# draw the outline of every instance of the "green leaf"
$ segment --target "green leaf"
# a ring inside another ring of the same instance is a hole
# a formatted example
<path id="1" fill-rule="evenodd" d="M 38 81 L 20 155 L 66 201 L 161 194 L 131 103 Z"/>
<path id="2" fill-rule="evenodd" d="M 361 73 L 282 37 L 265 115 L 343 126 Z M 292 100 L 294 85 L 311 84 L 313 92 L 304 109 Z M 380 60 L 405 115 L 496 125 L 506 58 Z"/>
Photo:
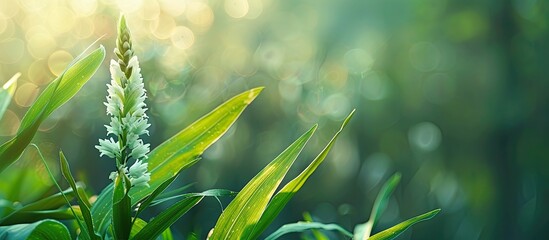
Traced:
<path id="1" fill-rule="evenodd" d="M 139 205 L 138 203 L 138 208 L 135 215 L 134 220 L 132 224 L 133 225 L 138 218 L 139 214 L 147 208 L 148 208 L 152 201 L 164 191 L 177 177 L 178 176 L 174 176 L 163 183 L 150 195 L 145 198 Z"/>
<path id="2" fill-rule="evenodd" d="M 390 197 L 396 187 L 400 181 L 401 177 L 401 173 L 395 173 L 382 187 L 380 191 L 377 196 L 373 206 L 369 220 L 366 223 L 357 225 L 354 232 L 354 238 L 357 240 L 365 240 L 369 238 L 372 230 L 377 223 L 381 215 L 385 210 L 390 199 Z"/>
<path id="3" fill-rule="evenodd" d="M 369 238 L 369 240 L 388 240 L 396 238 L 399 235 L 407 229 L 413 225 L 420 222 L 431 219 L 441 211 L 440 209 L 436 209 L 427 213 L 414 217 L 403 222 L 390 228 L 376 234 Z"/>
<path id="4" fill-rule="evenodd" d="M 223 212 L 216 223 L 211 239 L 247 239 L 252 236 L 255 225 L 261 217 L 270 199 L 293 163 L 315 131 L 318 126 L 315 125 L 293 143 L 270 163 L 245 186 Z"/>
<path id="5" fill-rule="evenodd" d="M 20 77 L 21 73 L 17 73 L 5 83 L 1 89 L 0 87 L 0 119 L 1 121 L 3 115 L 7 108 L 14 94 L 15 90 L 17 86 L 17 79 Z"/>
<path id="6" fill-rule="evenodd" d="M 0 173 L 18 159 L 26 147 L 32 139 L 41 123 L 56 109 L 73 97 L 81 88 L 93 75 L 99 67 L 103 60 L 106 52 L 102 46 L 88 55 L 82 58 L 80 56 L 76 58 L 74 64 L 70 64 L 68 67 L 59 77 L 49 84 L 32 105 L 26 113 L 21 122 L 21 124 L 15 137 L 0 146 Z"/>
<path id="7" fill-rule="evenodd" d="M 113 230 L 115 239 L 119 239 L 124 240 L 129 238 L 131 230 L 131 200 L 128 194 L 128 190 L 132 187 L 129 179 L 123 171 L 119 171 L 114 183 L 113 202 Z"/>
<path id="8" fill-rule="evenodd" d="M 237 195 L 238 192 L 236 192 L 224 189 L 211 189 L 205 191 L 201 193 L 189 193 L 173 196 L 160 199 L 155 201 L 150 204 L 150 206 L 155 206 L 164 202 L 175 199 L 180 198 L 185 198 L 197 196 L 212 197 L 216 197 L 233 196 Z"/>
<path id="9" fill-rule="evenodd" d="M 59 209 L 44 210 L 26 211 L 18 212 L 15 214 L 11 214 L 7 217 L 2 220 L 2 225 L 10 225 L 24 223 L 31 223 L 37 221 L 46 219 L 65 220 L 69 220 L 75 218 L 70 208 L 63 208 Z M 78 209 L 75 210 L 78 211 Z"/>
<path id="10" fill-rule="evenodd" d="M 191 166 L 199 160 L 200 155 L 223 135 L 236 120 L 247 106 L 256 98 L 263 88 L 255 88 L 240 94 L 227 101 L 215 109 L 151 151 L 148 157 L 149 168 L 151 173 L 150 187 L 134 188 L 130 191 L 130 195 L 133 205 L 141 201 L 153 192 L 166 181 L 175 176 L 182 170 Z M 112 193 L 113 189 L 112 184 L 104 189 L 97 199 L 91 210 L 94 217 L 95 225 L 101 233 L 105 233 L 110 223 L 110 216 L 112 213 Z"/>
<path id="11" fill-rule="evenodd" d="M 134 239 L 132 238 L 147 225 L 147 222 L 139 218 L 135 219 L 133 226 L 132 224 L 132 229 L 130 235 L 130 239 Z M 170 228 L 168 228 L 162 232 L 161 237 L 162 240 L 172 240 L 174 239 L 171 231 Z M 157 240 L 160 238 L 156 238 Z"/>
<path id="12" fill-rule="evenodd" d="M 79 204 L 85 224 L 86 229 L 84 229 L 84 226 L 81 226 L 83 232 L 89 234 L 90 239 L 101 239 L 94 230 L 92 216 L 90 212 L 90 207 L 87 201 L 83 200 L 84 196 L 81 196 L 79 192 L 75 181 L 70 170 L 69 164 L 67 160 L 62 151 L 59 152 L 61 170 L 62 174 L 76 194 L 76 198 Z"/>
<path id="13" fill-rule="evenodd" d="M 0 227 L 0 239 L 5 240 L 37 239 L 48 240 L 71 240 L 70 234 L 67 228 L 61 223 L 57 221 L 53 220 L 43 220 L 30 224 L 20 224 L 8 226 Z"/>
<path id="14" fill-rule="evenodd" d="M 59 213 L 63 213 L 69 209 L 56 209 L 63 206 L 67 203 L 66 202 L 62 194 L 70 198 L 73 196 L 73 189 L 69 189 L 61 193 L 57 193 L 39 200 L 35 202 L 30 203 L 22 207 L 17 209 L 4 218 L 0 219 L 0 225 L 8 225 L 22 223 L 27 223 L 47 218 L 59 219 L 69 219 L 64 215 L 55 215 Z M 32 220 L 28 220 L 28 216 L 40 216 L 43 215 L 47 217 Z M 55 216 L 59 216 L 61 218 L 56 218 Z M 72 214 L 68 217 L 72 216 Z"/>
<path id="15" fill-rule="evenodd" d="M 144 228 L 131 239 L 140 240 L 145 240 L 154 239 L 160 235 L 173 224 L 173 223 L 204 198 L 204 196 L 194 196 L 182 200 L 176 203 L 161 213 L 150 221 Z"/>
<path id="16" fill-rule="evenodd" d="M 290 233 L 301 232 L 312 229 L 321 229 L 331 231 L 335 230 L 339 232 L 348 237 L 353 237 L 353 234 L 336 224 L 326 224 L 315 222 L 298 222 L 284 225 L 267 237 L 265 240 L 273 240 L 278 238 L 286 234 Z"/>
<path id="17" fill-rule="evenodd" d="M 327 145 L 311 163 L 305 170 L 281 189 L 273 198 L 270 202 L 260 220 L 256 225 L 253 233 L 250 238 L 255 239 L 267 228 L 290 200 L 300 189 L 306 181 L 323 161 L 325 159 L 339 135 L 348 123 L 354 114 L 354 109 L 343 122 L 338 132 L 333 137 Z"/>
<path id="18" fill-rule="evenodd" d="M 329 240 L 329 238 L 327 236 L 317 229 L 311 229 L 312 232 L 315 240 Z M 307 222 L 314 222 L 313 218 L 312 217 L 309 212 L 305 212 L 303 213 L 304 221 Z"/>

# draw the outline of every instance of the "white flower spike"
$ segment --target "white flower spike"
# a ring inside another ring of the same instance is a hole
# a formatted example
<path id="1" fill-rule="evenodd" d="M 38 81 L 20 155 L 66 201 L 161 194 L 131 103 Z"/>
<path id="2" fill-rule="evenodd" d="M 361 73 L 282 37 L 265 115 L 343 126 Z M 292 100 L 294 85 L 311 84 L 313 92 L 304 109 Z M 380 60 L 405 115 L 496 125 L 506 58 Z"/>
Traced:
<path id="1" fill-rule="evenodd" d="M 144 101 L 147 97 L 137 56 L 133 55 L 131 36 L 126 24 L 124 17 L 122 15 L 118 29 L 118 37 L 116 41 L 117 46 L 114 51 L 119 60 L 111 60 L 110 67 L 111 79 L 110 84 L 107 84 L 108 92 L 107 101 L 105 102 L 107 114 L 111 117 L 110 124 L 105 126 L 107 130 L 107 135 L 115 135 L 116 141 L 111 137 L 107 139 L 100 139 L 99 143 L 96 147 L 100 152 L 100 156 L 105 155 L 116 160 L 116 165 L 119 171 L 111 173 L 109 179 L 115 179 L 118 173 L 123 173 L 127 175 L 131 182 L 132 186 L 149 186 L 150 176 L 147 163 L 141 161 L 146 158 L 150 150 L 150 144 L 145 144 L 139 135 L 149 134 L 148 127 L 150 126 L 146 112 L 147 109 Z M 127 165 L 130 158 L 135 160 L 132 166 L 128 169 Z"/>

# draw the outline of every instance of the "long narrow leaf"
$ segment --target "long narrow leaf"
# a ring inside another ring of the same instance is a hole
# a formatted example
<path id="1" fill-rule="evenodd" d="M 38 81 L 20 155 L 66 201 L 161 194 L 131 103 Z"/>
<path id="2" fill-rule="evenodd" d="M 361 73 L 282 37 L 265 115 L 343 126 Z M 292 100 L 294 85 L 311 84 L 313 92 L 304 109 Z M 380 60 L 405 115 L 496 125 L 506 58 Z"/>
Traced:
<path id="1" fill-rule="evenodd" d="M 68 162 L 62 151 L 59 152 L 61 170 L 62 174 L 76 194 L 76 198 L 79 204 L 88 233 L 91 239 L 101 239 L 94 230 L 92 217 L 90 211 L 90 206 L 86 204 L 88 202 L 83 200 L 83 196 L 80 196 L 76 183 L 74 179 L 70 170 Z"/>
<path id="2" fill-rule="evenodd" d="M 139 218 L 137 218 L 132 226 L 131 234 L 130 235 L 130 239 L 133 239 L 135 235 L 141 231 L 147 224 L 148 223 Z M 162 232 L 161 237 L 162 240 L 173 240 L 173 236 L 171 231 L 170 228 L 168 228 Z"/>
<path id="3" fill-rule="evenodd" d="M 43 91 L 26 113 L 22 120 L 16 136 L 7 142 L 0 146 L 0 173 L 18 159 L 26 147 L 32 139 L 41 123 L 56 109 L 62 105 L 75 95 L 81 88 L 93 75 L 99 67 L 103 60 L 106 52 L 102 46 L 88 55 L 82 58 L 78 57 L 76 62 L 68 66 L 68 68 Z"/>
<path id="4" fill-rule="evenodd" d="M 65 198 L 63 194 L 70 199 L 74 196 L 73 193 L 74 193 L 72 189 L 69 189 L 62 192 L 64 193 L 58 193 L 51 195 L 47 197 L 23 206 L 23 207 L 17 209 L 4 218 L 0 219 L 0 225 L 7 225 L 21 223 L 27 223 L 30 221 L 26 218 L 29 214 L 34 215 L 38 215 L 43 213 L 47 213 L 47 211 L 58 211 L 58 208 L 64 206 L 66 203 Z M 40 214 L 34 214 L 38 212 Z M 54 218 L 53 216 L 48 218 Z"/>
<path id="5" fill-rule="evenodd" d="M 128 190 L 132 187 L 129 178 L 123 173 L 119 173 L 114 183 L 113 202 L 113 228 L 115 239 L 125 240 L 129 238 L 131 230 L 131 200 L 128 194 Z"/>
<path id="6" fill-rule="evenodd" d="M 13 77 L 8 80 L 0 89 L 0 119 L 2 119 L 2 117 L 9 104 L 17 86 L 17 80 L 20 76 L 21 74 L 20 73 L 16 73 Z"/>
<path id="7" fill-rule="evenodd" d="M 369 238 L 369 240 L 388 240 L 396 238 L 399 235 L 407 229 L 413 225 L 420 222 L 431 219 L 432 218 L 440 212 L 440 209 L 436 209 L 427 213 L 414 217 L 403 222 L 390 228 L 376 234 Z"/>
<path id="8" fill-rule="evenodd" d="M 352 237 L 354 235 L 337 224 L 326 224 L 315 222 L 299 222 L 295 223 L 289 224 L 284 225 L 276 231 L 270 235 L 264 240 L 274 240 L 284 235 L 289 233 L 302 232 L 307 230 L 316 229 L 321 229 L 331 231 L 335 230 L 339 232 L 348 237 Z"/>
<path id="9" fill-rule="evenodd" d="M 379 218 L 386 208 L 392 194 L 394 190 L 400 181 L 401 177 L 400 173 L 395 173 L 382 187 L 380 191 L 377 196 L 373 206 L 369 220 L 366 223 L 357 225 L 354 232 L 355 238 L 357 240 L 365 240 L 369 238 L 372 230 L 378 222 Z"/>
<path id="10" fill-rule="evenodd" d="M 139 240 L 145 240 L 154 239 L 160 235 L 174 223 L 178 219 L 199 202 L 205 197 L 202 196 L 194 196 L 182 200 L 176 203 L 172 206 L 165 210 L 157 216 L 151 221 L 140 231 L 132 239 Z"/>
<path id="11" fill-rule="evenodd" d="M 12 214 L 2 220 L 2 225 L 10 225 L 24 223 L 30 223 L 45 219 L 66 220 L 74 219 L 75 217 L 73 213 L 70 208 L 60 208 L 62 209 L 43 210 L 29 211 L 17 212 L 17 214 Z M 73 209 L 77 215 L 82 215 L 78 208 L 73 208 Z"/>
<path id="12" fill-rule="evenodd" d="M 149 205 L 151 206 L 155 206 L 164 202 L 179 198 L 186 198 L 198 196 L 211 197 L 218 197 L 233 196 L 237 195 L 238 192 L 236 192 L 224 189 L 211 189 L 205 191 L 201 193 L 189 193 L 168 197 L 164 198 L 157 200 L 156 200 Z"/>
<path id="13" fill-rule="evenodd" d="M 150 187 L 138 188 L 135 192 L 133 187 L 130 192 L 130 196 L 132 200 L 132 205 L 141 201 L 153 192 L 163 183 L 176 175 L 182 170 L 188 168 L 198 161 L 201 154 L 224 134 L 236 120 L 247 106 L 259 95 L 263 88 L 255 88 L 242 93 L 227 101 L 215 109 L 151 151 L 148 158 L 149 167 L 151 174 Z M 94 217 L 95 225 L 102 234 L 106 232 L 112 212 L 112 184 L 104 189 L 97 199 L 91 210 Z"/>
<path id="14" fill-rule="evenodd" d="M 150 204 L 154 201 L 156 197 L 160 195 L 177 177 L 178 176 L 174 176 L 163 183 L 152 193 L 140 203 L 138 208 L 135 214 L 134 221 L 133 219 L 132 226 L 138 218 L 139 214 L 147 208 L 148 208 Z"/>
<path id="15" fill-rule="evenodd" d="M 219 218 L 215 226 L 211 239 L 248 239 L 252 234 L 253 229 L 261 217 L 269 201 L 291 166 L 315 131 L 318 126 L 315 125 L 293 143 L 251 180 L 247 184 L 227 207 Z"/>
<path id="16" fill-rule="evenodd" d="M 57 221 L 53 220 L 43 220 L 30 224 L 20 224 L 8 226 L 0 227 L 0 239 L 5 240 L 35 239 L 50 240 L 71 240 L 70 234 L 67 228 L 61 223 Z"/>
<path id="17" fill-rule="evenodd" d="M 30 146 L 35 147 L 46 170 L 49 176 L 65 200 L 71 212 L 76 220 L 77 223 L 82 231 L 83 234 L 80 235 L 82 239 L 83 240 L 89 240 L 91 239 L 87 231 L 87 230 L 81 220 L 83 218 L 82 213 L 80 210 L 80 207 L 77 208 L 71 205 L 70 201 L 68 196 L 66 196 L 58 183 L 55 178 L 38 146 L 34 144 L 30 144 Z"/>
<path id="18" fill-rule="evenodd" d="M 348 123 L 354 114 L 354 109 L 343 122 L 341 127 L 337 133 L 333 137 L 327 145 L 311 163 L 305 170 L 281 189 L 272 199 L 258 223 L 257 223 L 253 233 L 250 238 L 255 239 L 267 228 L 290 200 L 301 188 L 306 181 L 323 161 L 325 159 L 339 135 Z"/>

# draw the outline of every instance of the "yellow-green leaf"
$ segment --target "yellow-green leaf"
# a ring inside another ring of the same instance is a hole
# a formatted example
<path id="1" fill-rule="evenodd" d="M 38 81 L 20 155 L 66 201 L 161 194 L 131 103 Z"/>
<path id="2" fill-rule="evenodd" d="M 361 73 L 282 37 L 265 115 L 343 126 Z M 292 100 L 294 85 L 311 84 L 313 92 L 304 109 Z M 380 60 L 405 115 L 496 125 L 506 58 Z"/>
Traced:
<path id="1" fill-rule="evenodd" d="M 369 238 L 369 240 L 388 240 L 396 238 L 399 235 L 407 229 L 413 225 L 420 222 L 431 219 L 432 218 L 440 212 L 440 209 L 436 209 L 427 213 L 414 217 L 403 222 L 390 228 L 376 234 Z"/>
<path id="2" fill-rule="evenodd" d="M 7 240 L 33 239 L 52 240 L 71 240 L 70 234 L 67 228 L 61 223 L 57 221 L 53 220 L 43 220 L 30 224 L 20 224 L 0 227 L 0 239 Z"/>
<path id="3" fill-rule="evenodd" d="M 17 160 L 34 136 L 41 123 L 56 109 L 62 105 L 75 95 L 81 88 L 93 75 L 99 67 L 103 60 L 106 52 L 102 46 L 86 56 L 76 58 L 74 63 L 69 65 L 65 71 L 56 79 L 51 83 L 45 89 L 31 106 L 23 118 L 20 126 L 15 137 L 0 146 L 0 172 Z"/>
<path id="4" fill-rule="evenodd" d="M 311 163 L 302 173 L 288 183 L 273 197 L 255 228 L 253 233 L 250 238 L 255 239 L 268 227 L 289 201 L 300 189 L 306 181 L 323 161 L 325 159 L 339 135 L 348 123 L 354 114 L 354 109 L 344 121 L 340 129 L 333 137 L 327 145 Z"/>
<path id="5" fill-rule="evenodd" d="M 213 233 L 210 239 L 248 239 L 252 237 L 254 227 L 261 217 L 269 201 L 291 166 L 317 128 L 316 124 L 293 143 L 260 172 L 244 187 L 223 212 L 215 225 Z"/>
<path id="6" fill-rule="evenodd" d="M 244 110 L 259 94 L 263 88 L 254 88 L 238 95 L 227 101 L 206 115 L 178 133 L 151 151 L 148 157 L 149 168 L 151 173 L 150 187 L 133 187 L 129 194 L 132 200 L 132 205 L 136 204 L 151 194 L 166 181 L 177 175 L 180 171 L 191 166 L 199 160 L 202 153 L 222 136 L 232 125 Z M 110 217 L 112 213 L 112 193 L 113 189 L 112 184 L 104 189 L 97 199 L 91 210 L 94 217 L 94 223 L 101 234 L 105 233 L 110 223 Z"/>
<path id="7" fill-rule="evenodd" d="M 21 74 L 20 73 L 16 73 L 13 77 L 8 80 L 0 89 L 0 119 L 2 119 L 2 117 L 9 104 L 17 86 L 17 80 L 20 76 Z"/>

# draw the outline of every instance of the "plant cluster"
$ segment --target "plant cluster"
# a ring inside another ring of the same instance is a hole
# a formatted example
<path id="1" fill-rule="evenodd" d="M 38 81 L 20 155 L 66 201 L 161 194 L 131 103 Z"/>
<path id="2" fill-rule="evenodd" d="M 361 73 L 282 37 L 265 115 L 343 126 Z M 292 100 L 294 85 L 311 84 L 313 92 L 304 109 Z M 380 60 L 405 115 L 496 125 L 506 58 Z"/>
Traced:
<path id="1" fill-rule="evenodd" d="M 171 194 L 163 193 L 181 172 L 199 161 L 201 154 L 227 131 L 251 102 L 260 94 L 263 88 L 255 88 L 244 92 L 230 99 L 153 149 L 140 138 L 149 133 L 145 90 L 138 58 L 134 53 L 130 32 L 123 16 L 119 21 L 115 53 L 117 59 L 110 62 L 111 81 L 107 86 L 106 114 L 110 117 L 110 123 L 106 125 L 107 137 L 98 141 L 99 156 L 106 156 L 114 160 L 114 170 L 109 177 L 114 182 L 105 187 L 92 204 L 82 185 L 76 182 L 70 170 L 69 162 L 63 152 L 59 152 L 61 171 L 70 188 L 66 190 L 61 189 L 43 158 L 41 157 L 60 193 L 32 200 L 27 204 L 3 204 L 0 219 L 0 239 L 71 239 L 71 233 L 60 220 L 70 220 L 75 221 L 78 239 L 173 239 L 170 227 L 187 212 L 207 197 L 235 196 L 219 217 L 209 234 L 208 239 L 258 239 L 323 161 L 340 134 L 352 117 L 354 111 L 344 120 L 341 127 L 314 160 L 297 176 L 277 191 L 283 179 L 317 128 L 313 126 L 290 145 L 244 186 L 238 193 L 221 189 L 213 189 L 198 193 Z M 40 124 L 56 109 L 72 98 L 99 68 L 105 57 L 105 49 L 101 46 L 87 55 L 83 54 L 74 59 L 60 76 L 50 83 L 26 113 L 19 129 L 14 137 L 0 146 L 0 173 L 17 160 L 28 146 L 38 147 L 31 142 Z M 287 233 L 312 230 L 317 238 L 326 238 L 319 229 L 339 231 L 343 237 L 358 239 L 392 239 L 415 223 L 432 218 L 441 210 L 435 210 L 413 218 L 373 235 L 371 233 L 387 205 L 388 199 L 401 178 L 396 173 L 383 187 L 374 205 L 370 218 L 366 223 L 357 225 L 352 233 L 337 225 L 314 222 L 309 216 L 303 221 L 282 226 L 265 239 L 275 239 Z M 17 74 L 0 89 L 0 117 L 5 110 L 16 87 Z M 140 214 L 149 207 L 165 201 L 176 199 L 175 203 L 153 218 L 146 220 Z"/>

